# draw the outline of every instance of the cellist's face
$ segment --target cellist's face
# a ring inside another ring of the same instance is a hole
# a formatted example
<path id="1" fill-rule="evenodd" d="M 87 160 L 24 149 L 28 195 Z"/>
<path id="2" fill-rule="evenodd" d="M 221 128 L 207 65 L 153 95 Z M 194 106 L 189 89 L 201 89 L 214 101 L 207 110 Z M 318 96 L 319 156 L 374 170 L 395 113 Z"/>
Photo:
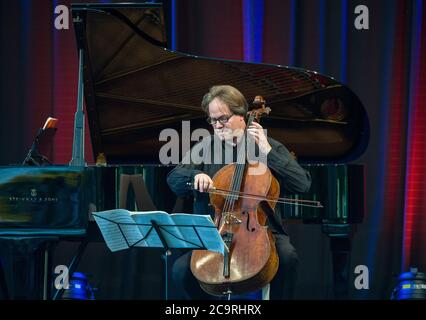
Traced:
<path id="1" fill-rule="evenodd" d="M 215 98 L 210 102 L 209 107 L 209 117 L 214 120 L 218 119 L 223 121 L 217 121 L 212 124 L 215 134 L 222 140 L 232 142 L 236 142 L 244 133 L 245 127 L 246 129 L 246 124 L 243 116 L 233 114 L 227 104 L 223 103 L 219 98 Z"/>

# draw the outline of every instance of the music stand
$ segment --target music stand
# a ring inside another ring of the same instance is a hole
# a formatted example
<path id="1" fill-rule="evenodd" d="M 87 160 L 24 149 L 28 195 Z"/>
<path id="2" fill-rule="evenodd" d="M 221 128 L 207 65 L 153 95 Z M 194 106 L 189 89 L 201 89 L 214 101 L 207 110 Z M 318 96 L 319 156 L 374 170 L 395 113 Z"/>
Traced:
<path id="1" fill-rule="evenodd" d="M 161 211 L 140 212 L 137 217 L 137 222 L 133 220 L 132 215 L 129 211 L 122 209 L 101 212 L 93 213 L 93 214 L 107 245 L 112 252 L 135 247 L 154 247 L 163 249 L 162 257 L 164 261 L 165 287 L 165 300 L 168 300 L 168 256 L 171 255 L 171 249 L 211 250 L 223 253 L 226 247 L 219 233 L 210 216 L 206 216 L 189 214 L 171 214 Z M 179 223 L 175 223 L 173 218 L 179 215 Z"/>
<path id="2" fill-rule="evenodd" d="M 39 166 L 46 165 L 50 165 L 53 163 L 44 155 L 50 153 L 50 149 L 52 144 L 53 138 L 57 130 L 56 125 L 58 120 L 55 118 L 48 117 L 43 127 L 39 129 L 30 149 L 27 154 L 22 164 L 25 165 L 32 165 Z"/>

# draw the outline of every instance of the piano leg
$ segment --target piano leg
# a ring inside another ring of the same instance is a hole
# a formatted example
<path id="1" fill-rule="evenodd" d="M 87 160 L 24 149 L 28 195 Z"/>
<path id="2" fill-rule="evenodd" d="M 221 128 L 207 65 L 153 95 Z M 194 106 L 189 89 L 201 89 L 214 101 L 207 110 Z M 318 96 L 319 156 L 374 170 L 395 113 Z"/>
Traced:
<path id="1" fill-rule="evenodd" d="M 333 276 L 333 284 L 334 298 L 339 300 L 340 299 L 348 299 L 349 294 L 348 290 L 349 286 L 349 279 L 350 271 L 349 273 L 350 263 L 350 253 L 351 249 L 350 240 L 348 237 L 340 237 L 330 236 L 330 245 L 332 254 Z"/>
<path id="2" fill-rule="evenodd" d="M 58 241 L 57 237 L 16 237 L 6 237 L 0 238 L 0 254 L 4 279 L 0 281 L 3 282 L 2 287 L 5 299 L 17 299 L 24 300 L 28 299 L 35 300 L 40 300 L 48 297 L 50 288 L 50 256 L 48 252 L 51 248 L 52 244 Z"/>
<path id="3" fill-rule="evenodd" d="M 349 295 L 350 260 L 351 246 L 351 240 L 354 234 L 354 229 L 352 225 L 343 223 L 331 224 L 333 223 L 324 223 L 322 226 L 323 233 L 327 234 L 330 239 L 330 247 L 332 255 L 333 279 L 333 291 L 335 299 L 348 299 Z"/>
<path id="4" fill-rule="evenodd" d="M 9 293 L 6 280 L 4 262 L 3 263 L 2 258 L 0 255 L 0 295 L 1 293 L 0 298 L 2 300 L 9 300 Z"/>
<path id="5" fill-rule="evenodd" d="M 80 242 L 79 246 L 70 264 L 68 266 L 67 265 L 70 278 L 71 278 L 75 271 L 82 257 L 89 242 L 88 238 L 84 238 L 82 242 Z M 66 289 L 63 288 L 59 289 L 55 289 L 55 292 L 52 298 L 52 300 L 60 300 L 65 290 Z"/>

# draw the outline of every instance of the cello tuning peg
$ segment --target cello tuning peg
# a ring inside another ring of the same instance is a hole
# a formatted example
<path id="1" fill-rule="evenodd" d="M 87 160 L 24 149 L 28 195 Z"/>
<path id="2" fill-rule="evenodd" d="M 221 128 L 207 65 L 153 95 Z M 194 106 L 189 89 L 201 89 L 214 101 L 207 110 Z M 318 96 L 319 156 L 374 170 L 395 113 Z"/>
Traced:
<path id="1" fill-rule="evenodd" d="M 256 95 L 253 101 L 253 105 L 260 107 L 265 104 L 265 101 L 263 97 L 259 95 L 257 97 Z"/>

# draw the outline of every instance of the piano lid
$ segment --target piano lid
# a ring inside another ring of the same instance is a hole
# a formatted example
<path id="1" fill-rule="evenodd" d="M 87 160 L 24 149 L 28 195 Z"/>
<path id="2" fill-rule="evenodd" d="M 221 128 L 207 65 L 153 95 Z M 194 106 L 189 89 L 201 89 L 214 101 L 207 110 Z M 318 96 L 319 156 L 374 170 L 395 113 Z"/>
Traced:
<path id="1" fill-rule="evenodd" d="M 167 142 L 158 140 L 161 129 L 172 128 L 181 133 L 182 120 L 190 121 L 191 130 L 202 127 L 211 130 L 200 107 L 202 97 L 213 84 L 228 84 L 234 86 L 242 92 L 250 103 L 256 95 L 262 95 L 272 111 L 269 116 L 261 120 L 269 135 L 287 146 L 289 150 L 294 151 L 301 162 L 336 163 L 354 160 L 364 152 L 369 140 L 369 126 L 366 112 L 357 96 L 347 87 L 331 78 L 312 71 L 284 66 L 267 64 L 259 64 L 208 58 L 186 54 L 166 49 L 165 20 L 161 4 L 72 4 L 72 12 L 78 47 L 86 52 L 84 62 L 86 108 L 95 158 L 102 152 L 109 163 L 158 162 L 159 149 Z"/>

